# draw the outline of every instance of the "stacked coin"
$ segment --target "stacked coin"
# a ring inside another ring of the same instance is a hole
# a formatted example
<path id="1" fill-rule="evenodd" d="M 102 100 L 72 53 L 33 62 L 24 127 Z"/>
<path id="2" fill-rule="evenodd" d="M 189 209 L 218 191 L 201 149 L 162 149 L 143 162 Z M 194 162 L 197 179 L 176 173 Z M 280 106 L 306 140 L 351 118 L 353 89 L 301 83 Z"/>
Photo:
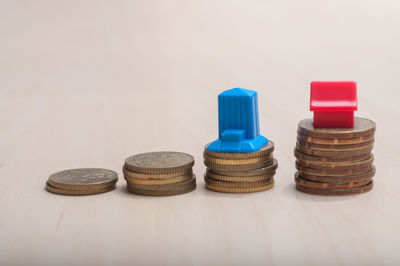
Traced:
<path id="1" fill-rule="evenodd" d="M 373 186 L 373 181 L 372 179 L 375 174 L 375 168 L 373 165 L 374 158 L 372 152 L 374 140 L 374 135 L 376 126 L 373 121 L 363 118 L 355 118 L 353 128 L 313 128 L 312 119 L 306 119 L 301 121 L 298 126 L 297 144 L 294 152 L 296 159 L 296 169 L 298 170 L 295 175 L 296 186 L 298 190 L 306 193 L 320 195 L 347 195 L 363 193 L 371 190 Z"/>
<path id="2" fill-rule="evenodd" d="M 81 169 L 74 169 L 66 170 L 52 174 L 48 179 L 46 183 L 46 190 L 53 193 L 57 194 L 70 195 L 88 195 L 101 193 L 106 192 L 113 190 L 118 179 L 117 173 L 113 171 L 105 169 L 93 168 L 83 168 Z"/>
<path id="3" fill-rule="evenodd" d="M 246 193 L 267 190 L 273 187 L 274 183 L 274 175 L 278 165 L 277 161 L 273 157 L 274 143 L 270 141 L 265 146 L 258 151 L 253 153 L 232 153 L 207 151 L 208 143 L 206 146 L 203 154 L 204 158 L 204 162 L 207 167 L 207 170 L 204 177 L 207 189 L 219 192 L 232 193 Z"/>
<path id="4" fill-rule="evenodd" d="M 124 177 L 127 182 L 128 191 L 135 194 L 151 196 L 169 196 L 187 193 L 196 189 L 196 179 L 193 173 L 192 168 L 194 164 L 194 158 L 189 154 L 177 152 L 151 152 L 149 153 L 144 153 L 131 156 L 126 159 L 123 169 Z"/>

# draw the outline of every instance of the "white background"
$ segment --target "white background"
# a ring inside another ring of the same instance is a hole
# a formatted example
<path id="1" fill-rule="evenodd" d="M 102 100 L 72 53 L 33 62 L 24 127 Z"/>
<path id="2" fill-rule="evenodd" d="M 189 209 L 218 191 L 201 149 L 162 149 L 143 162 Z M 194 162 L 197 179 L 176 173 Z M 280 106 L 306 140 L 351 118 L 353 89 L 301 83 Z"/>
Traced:
<path id="1" fill-rule="evenodd" d="M 399 143 L 400 5 L 398 1 L 310 1 L 1 1 L 0 6 L 0 265 L 146 265 L 253 265 L 260 264 L 349 265 L 353 264 L 394 265 L 400 263 L 400 211 Z M 358 84 L 359 115 L 373 120 L 378 124 L 374 151 L 377 170 L 374 190 L 364 195 L 342 197 L 317 197 L 297 192 L 294 187 L 294 156 L 297 122 L 312 115 L 309 109 L 309 83 L 313 80 L 356 80 Z M 202 176 L 205 170 L 202 160 L 203 146 L 217 137 L 217 93 L 234 87 L 258 90 L 261 132 L 275 143 L 275 156 L 279 162 L 275 188 L 265 192 L 241 195 L 221 194 L 205 190 Z M 196 158 L 195 172 L 198 178 L 198 190 L 186 195 L 162 198 L 141 197 L 127 193 L 121 171 L 125 157 L 137 153 L 158 150 L 172 150 L 190 153 Z M 52 172 L 74 167 L 105 167 L 119 172 L 120 180 L 115 191 L 100 195 L 84 197 L 69 197 L 50 194 L 44 190 L 45 181 Z"/>

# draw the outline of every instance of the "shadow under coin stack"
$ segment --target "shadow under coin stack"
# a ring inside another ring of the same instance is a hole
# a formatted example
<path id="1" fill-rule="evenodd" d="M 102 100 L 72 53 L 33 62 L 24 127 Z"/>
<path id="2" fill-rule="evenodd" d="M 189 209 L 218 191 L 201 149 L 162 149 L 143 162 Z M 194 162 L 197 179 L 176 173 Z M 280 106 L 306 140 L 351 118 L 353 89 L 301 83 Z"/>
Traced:
<path id="1" fill-rule="evenodd" d="M 177 152 L 152 152 L 139 154 L 129 157 L 125 160 L 125 164 L 123 168 L 124 177 L 127 182 L 128 191 L 135 194 L 150 196 L 169 196 L 187 193 L 196 189 L 196 179 L 193 173 L 192 168 L 194 164 L 194 158 L 189 154 Z"/>
<path id="2" fill-rule="evenodd" d="M 313 128 L 313 119 L 306 119 L 300 122 L 298 126 L 298 132 L 296 148 L 294 152 L 296 159 L 296 169 L 298 170 L 295 175 L 296 186 L 298 190 L 306 193 L 320 195 L 347 195 L 363 193 L 371 190 L 373 186 L 373 181 L 372 179 L 375 174 L 375 168 L 373 165 L 374 158 L 371 152 L 373 148 L 375 128 L 375 123 L 369 119 L 355 117 L 353 128 Z"/>
<path id="3" fill-rule="evenodd" d="M 234 193 L 241 193 L 256 192 L 271 189 L 274 184 L 274 176 L 278 165 L 277 161 L 273 157 L 274 144 L 270 141 L 258 151 L 253 153 L 237 153 L 215 152 L 207 151 L 208 144 L 205 148 L 204 153 L 204 162 L 207 167 L 204 179 L 205 177 L 206 188 L 217 192 Z"/>

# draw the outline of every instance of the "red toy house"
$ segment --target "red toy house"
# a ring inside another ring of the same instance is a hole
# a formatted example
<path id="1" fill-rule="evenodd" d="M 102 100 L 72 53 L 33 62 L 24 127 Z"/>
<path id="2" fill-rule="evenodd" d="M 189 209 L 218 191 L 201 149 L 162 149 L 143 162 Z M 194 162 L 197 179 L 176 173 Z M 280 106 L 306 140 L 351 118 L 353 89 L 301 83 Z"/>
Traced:
<path id="1" fill-rule="evenodd" d="M 331 82 L 313 81 L 311 85 L 310 110 L 314 112 L 314 119 L 313 126 L 321 128 L 322 127 L 328 128 L 337 127 L 354 127 L 354 111 L 357 110 L 357 93 L 356 82 L 352 81 L 337 81 Z"/>

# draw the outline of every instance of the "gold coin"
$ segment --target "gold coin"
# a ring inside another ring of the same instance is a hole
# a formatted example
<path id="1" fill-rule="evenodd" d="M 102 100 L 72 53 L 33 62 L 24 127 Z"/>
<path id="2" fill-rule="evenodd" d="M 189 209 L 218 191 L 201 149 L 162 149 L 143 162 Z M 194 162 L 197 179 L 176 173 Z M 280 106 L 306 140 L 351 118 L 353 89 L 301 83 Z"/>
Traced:
<path id="1" fill-rule="evenodd" d="M 190 169 L 194 164 L 194 160 L 193 156 L 185 153 L 177 152 L 149 152 L 135 155 L 128 157 L 125 161 L 125 168 L 129 170 L 134 172 L 149 173 L 170 173 L 179 172 Z"/>
<path id="2" fill-rule="evenodd" d="M 325 170 L 329 171 L 330 170 L 341 170 L 358 169 L 367 167 L 371 166 L 374 160 L 374 158 L 372 154 L 371 155 L 371 156 L 365 160 L 353 162 L 335 162 L 331 163 L 323 162 L 318 162 L 301 160 L 297 159 L 296 161 L 299 165 L 304 166 L 309 168 Z"/>
<path id="3" fill-rule="evenodd" d="M 209 143 L 205 146 L 204 155 L 211 157 L 226 159 L 245 159 L 261 157 L 265 157 L 272 153 L 274 149 L 274 145 L 272 141 L 269 140 L 267 144 L 260 149 L 260 150 L 256 152 L 242 153 L 235 153 L 219 152 L 207 151 L 207 147 L 212 143 Z"/>
<path id="4" fill-rule="evenodd" d="M 274 182 L 272 180 L 272 182 L 263 186 L 256 187 L 242 188 L 236 188 L 222 187 L 207 183 L 206 184 L 206 188 L 213 191 L 217 192 L 228 193 L 247 193 L 264 191 L 270 189 L 274 186 Z"/>
<path id="5" fill-rule="evenodd" d="M 204 164 L 209 168 L 214 170 L 223 171 L 228 171 L 226 172 L 233 171 L 244 171 L 257 169 L 262 168 L 269 166 L 273 164 L 273 159 L 270 159 L 256 163 L 241 165 L 224 165 L 220 164 L 212 163 L 208 161 L 204 161 Z"/>
<path id="6" fill-rule="evenodd" d="M 154 190 L 161 191 L 171 191 L 184 189 L 192 187 L 196 182 L 195 174 L 194 176 L 190 179 L 182 182 L 169 184 L 157 185 L 150 185 L 131 183 L 127 183 L 128 187 L 132 188 L 133 189 L 146 190 L 150 191 L 151 190 L 156 191 Z"/>
<path id="7" fill-rule="evenodd" d="M 87 190 L 72 190 L 62 189 L 51 186 L 51 184 L 47 182 L 46 185 L 46 190 L 50 192 L 55 194 L 66 195 L 73 195 L 77 196 L 84 195 L 90 195 L 104 193 L 112 190 L 115 189 L 115 184 L 110 185 L 112 186 L 100 188 Z"/>
<path id="8" fill-rule="evenodd" d="M 261 162 L 272 158 L 272 152 L 264 157 L 259 157 L 243 159 L 229 159 L 217 158 L 205 155 L 204 156 L 204 160 L 208 162 L 213 164 L 226 165 L 245 165 L 259 163 Z"/>
<path id="9" fill-rule="evenodd" d="M 157 190 L 148 190 L 138 189 L 128 186 L 127 185 L 127 190 L 132 193 L 134 194 L 146 196 L 171 196 L 183 194 L 191 192 L 195 190 L 196 188 L 196 183 L 195 183 L 190 186 L 183 188 L 169 191 Z"/>
<path id="10" fill-rule="evenodd" d="M 189 173 L 184 175 L 173 177 L 161 179 L 157 178 L 135 178 L 129 177 L 125 175 L 124 177 L 127 182 L 131 184 L 135 184 L 152 185 L 160 185 L 177 183 L 189 180 L 193 177 L 193 172 L 189 172 Z"/>
<path id="11" fill-rule="evenodd" d="M 74 190 L 89 190 L 109 187 L 116 183 L 118 179 L 118 176 L 116 172 L 107 169 L 95 168 L 80 168 L 78 169 L 70 169 L 58 172 L 53 174 L 49 176 L 48 181 L 51 186 L 61 189 Z"/>
<path id="12" fill-rule="evenodd" d="M 145 179 L 167 179 L 174 178 L 180 176 L 188 175 L 193 173 L 191 168 L 180 171 L 168 173 L 146 173 L 134 172 L 129 170 L 124 167 L 122 168 L 123 172 L 125 176 L 126 177 L 130 178 Z"/>
<path id="13" fill-rule="evenodd" d="M 325 139 L 334 138 L 342 138 L 340 139 L 354 138 L 362 136 L 366 136 L 373 135 L 375 131 L 376 127 L 375 123 L 368 119 L 358 117 L 354 117 L 354 127 L 350 128 L 314 128 L 313 123 L 313 119 L 310 118 L 300 121 L 298 125 L 298 131 L 303 135 Z"/>
<path id="14" fill-rule="evenodd" d="M 205 182 L 212 185 L 229 188 L 247 188 L 265 186 L 263 185 L 270 184 L 272 181 L 273 183 L 273 178 L 265 179 L 260 181 L 252 182 L 229 182 L 216 180 L 209 177 L 205 174 L 204 177 Z"/>
<path id="15" fill-rule="evenodd" d="M 273 163 L 271 165 L 264 167 L 256 169 L 248 170 L 234 171 L 236 170 L 231 171 L 214 169 L 215 168 L 208 168 L 207 171 L 216 174 L 226 176 L 233 176 L 240 177 L 245 176 L 243 177 L 252 176 L 267 175 L 275 172 L 278 166 L 278 163 L 276 159 L 273 159 Z"/>
<path id="16" fill-rule="evenodd" d="M 374 140 L 374 135 L 361 136 L 359 137 L 345 139 L 337 138 L 329 138 L 325 139 L 321 138 L 313 137 L 301 134 L 299 131 L 297 139 L 300 144 L 309 143 L 321 144 L 326 145 L 350 145 L 368 142 L 372 140 Z"/>
<path id="17" fill-rule="evenodd" d="M 231 176 L 219 175 L 214 173 L 209 170 L 207 170 L 206 175 L 211 178 L 215 180 L 230 182 L 255 182 L 265 180 L 267 180 L 271 178 L 275 175 L 275 171 L 269 174 L 260 175 L 250 176 Z"/>

